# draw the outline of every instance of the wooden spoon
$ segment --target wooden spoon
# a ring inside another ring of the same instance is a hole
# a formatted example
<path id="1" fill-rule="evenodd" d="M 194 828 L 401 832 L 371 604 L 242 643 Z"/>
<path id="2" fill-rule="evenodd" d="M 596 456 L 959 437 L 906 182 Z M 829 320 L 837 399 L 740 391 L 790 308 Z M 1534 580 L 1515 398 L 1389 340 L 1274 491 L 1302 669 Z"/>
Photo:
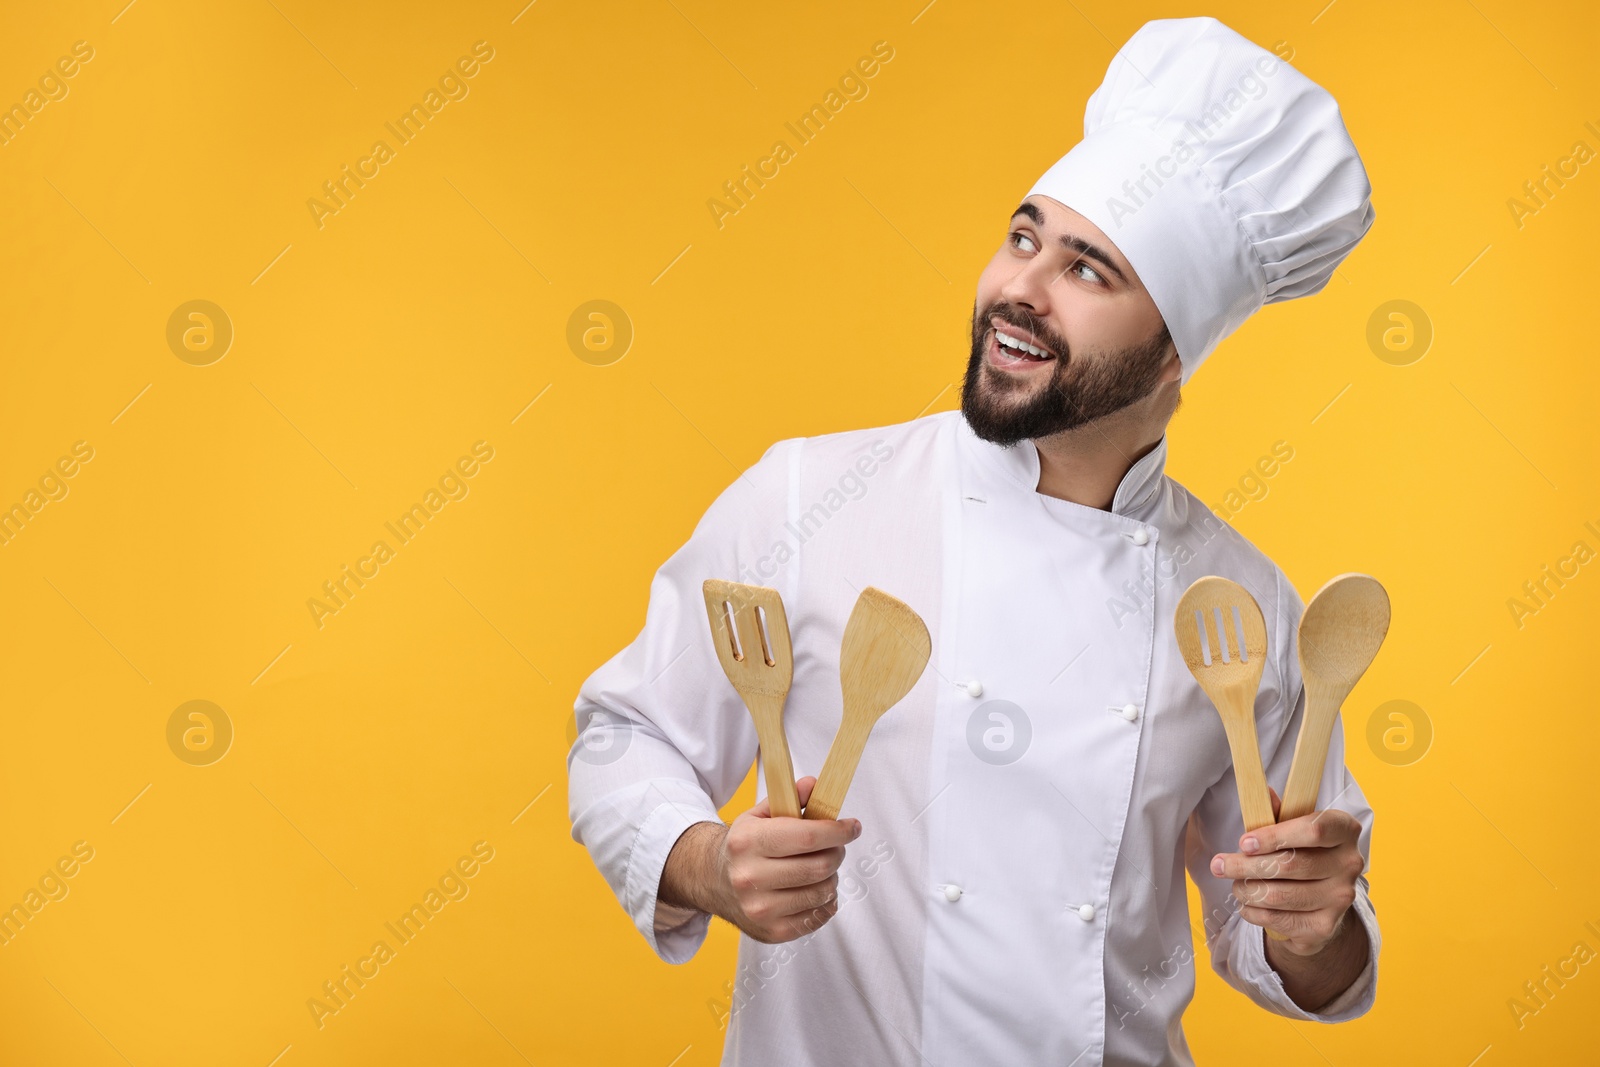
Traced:
<path id="1" fill-rule="evenodd" d="M 1187 666 L 1220 713 L 1230 746 L 1245 830 L 1255 830 L 1275 823 L 1256 732 L 1254 706 L 1266 658 L 1266 626 L 1255 599 L 1239 583 L 1209 575 L 1195 581 L 1182 596 L 1175 611 L 1174 625 L 1177 641 Z"/>
<path id="2" fill-rule="evenodd" d="M 870 586 L 861 593 L 847 623 L 842 642 L 840 662 L 843 709 L 842 720 L 803 814 L 806 819 L 836 819 L 870 732 L 878 718 L 908 693 L 924 671 L 931 654 L 931 640 L 924 622 L 908 605 Z"/>
<path id="3" fill-rule="evenodd" d="M 1298 652 L 1305 689 L 1305 708 L 1278 821 L 1285 821 L 1311 814 L 1315 809 L 1334 722 L 1344 700 L 1373 661 L 1386 636 L 1390 621 L 1390 602 L 1382 585 L 1370 576 L 1352 573 L 1334 577 L 1311 598 L 1298 626 Z"/>
<path id="4" fill-rule="evenodd" d="M 757 731 L 770 809 L 774 816 L 799 817 L 801 813 L 788 746 L 782 723 L 783 709 L 792 680 L 793 656 L 786 615 L 779 593 L 773 589 L 709 578 L 703 584 L 703 593 L 718 658 L 728 678 L 750 712 Z"/>

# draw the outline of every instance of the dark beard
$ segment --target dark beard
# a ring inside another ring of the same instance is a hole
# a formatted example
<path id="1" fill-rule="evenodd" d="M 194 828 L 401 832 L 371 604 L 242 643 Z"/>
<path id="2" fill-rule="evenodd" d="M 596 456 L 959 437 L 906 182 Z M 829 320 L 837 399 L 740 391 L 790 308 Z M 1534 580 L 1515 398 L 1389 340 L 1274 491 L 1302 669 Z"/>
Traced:
<path id="1" fill-rule="evenodd" d="M 1157 385 L 1170 335 L 1165 325 L 1151 340 L 1116 351 L 1090 354 L 1087 358 L 1070 353 L 1064 340 L 1050 330 L 1048 324 L 1002 301 L 980 312 L 975 306 L 972 327 L 972 347 L 962 392 L 962 412 L 977 437 L 1005 447 L 1080 427 L 1115 413 L 1146 397 Z M 1010 381 L 1005 373 L 985 366 L 984 351 L 992 317 L 1032 332 L 1057 355 L 1047 386 L 1027 401 L 1016 401 L 1029 387 Z"/>

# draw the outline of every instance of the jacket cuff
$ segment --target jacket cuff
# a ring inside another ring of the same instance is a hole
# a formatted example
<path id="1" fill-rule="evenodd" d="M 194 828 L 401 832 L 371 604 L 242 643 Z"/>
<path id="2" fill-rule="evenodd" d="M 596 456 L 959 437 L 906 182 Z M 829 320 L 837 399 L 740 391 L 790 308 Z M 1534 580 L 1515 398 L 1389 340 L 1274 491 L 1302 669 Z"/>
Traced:
<path id="1" fill-rule="evenodd" d="M 657 898 L 661 876 L 670 852 L 683 832 L 698 822 L 722 822 L 716 809 L 695 807 L 679 802 L 667 802 L 656 807 L 641 824 L 630 850 L 625 881 L 625 907 L 652 950 L 667 963 L 682 964 L 693 957 L 707 936 L 710 920 L 709 914 L 660 903 Z"/>

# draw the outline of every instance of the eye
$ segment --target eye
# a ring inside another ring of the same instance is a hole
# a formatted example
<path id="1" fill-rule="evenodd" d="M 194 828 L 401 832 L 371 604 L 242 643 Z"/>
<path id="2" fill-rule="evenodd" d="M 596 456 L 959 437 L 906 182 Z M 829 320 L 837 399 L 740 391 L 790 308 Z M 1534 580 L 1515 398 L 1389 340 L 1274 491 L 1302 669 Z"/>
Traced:
<path id="1" fill-rule="evenodd" d="M 1068 269 L 1071 271 L 1081 271 L 1086 273 L 1078 275 L 1085 280 L 1097 284 L 1103 284 L 1105 279 L 1092 267 L 1085 261 L 1081 260 Z"/>
<path id="2" fill-rule="evenodd" d="M 1030 236 L 1020 231 L 1013 231 L 1008 235 L 1008 239 L 1012 245 L 1022 251 L 1029 252 L 1037 251 L 1037 247 Z"/>

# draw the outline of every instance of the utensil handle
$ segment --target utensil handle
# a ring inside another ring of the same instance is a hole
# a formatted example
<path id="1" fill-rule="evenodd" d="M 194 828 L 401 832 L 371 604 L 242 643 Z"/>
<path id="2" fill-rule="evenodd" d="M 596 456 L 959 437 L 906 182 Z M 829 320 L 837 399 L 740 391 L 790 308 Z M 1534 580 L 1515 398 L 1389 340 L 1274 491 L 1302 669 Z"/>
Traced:
<path id="1" fill-rule="evenodd" d="M 782 725 L 783 697 L 767 698 L 751 694 L 746 701 L 757 731 L 769 807 L 773 816 L 800 818 L 801 809 L 796 788 L 790 752 Z"/>
<path id="2" fill-rule="evenodd" d="M 1308 686 L 1304 714 L 1280 808 L 1279 823 L 1311 814 L 1315 811 L 1334 722 L 1341 700 L 1331 700 L 1332 708 L 1328 710 L 1330 701 L 1313 693 Z M 1268 931 L 1275 940 L 1285 940 L 1282 936 Z"/>
<path id="3" fill-rule="evenodd" d="M 1277 822 L 1272 813 L 1271 796 L 1260 755 L 1252 708 L 1250 715 L 1235 716 L 1237 735 L 1232 728 L 1228 731 L 1244 828 L 1249 831 L 1272 825 Z M 1274 941 L 1286 941 L 1288 937 L 1267 928 L 1265 934 Z"/>
<path id="4" fill-rule="evenodd" d="M 1241 701 L 1241 708 L 1225 718 L 1225 729 L 1230 747 L 1244 827 L 1247 832 L 1277 823 L 1273 815 L 1270 793 L 1261 759 L 1252 706 Z"/>
<path id="5" fill-rule="evenodd" d="M 1315 811 L 1333 726 L 1332 717 L 1312 716 L 1309 694 L 1307 711 L 1298 735 L 1291 768 L 1284 792 L 1279 818 L 1280 822 L 1309 815 Z"/>
<path id="6" fill-rule="evenodd" d="M 1272 817 L 1271 797 L 1260 758 L 1252 721 L 1251 725 L 1249 750 L 1253 758 L 1245 760 L 1245 774 L 1240 774 L 1240 761 L 1235 757 L 1235 769 L 1245 827 L 1247 831 L 1273 825 L 1277 820 Z M 1266 928 L 1265 934 L 1272 940 L 1285 941 L 1287 936 Z"/>
<path id="7" fill-rule="evenodd" d="M 837 819 L 845 796 L 853 778 L 864 748 L 865 735 L 849 728 L 850 717 L 847 713 L 836 736 L 814 786 L 803 815 L 807 819 Z"/>
<path id="8" fill-rule="evenodd" d="M 1271 800 L 1264 774 L 1258 761 L 1254 769 L 1255 782 L 1247 782 L 1244 777 L 1239 777 L 1238 781 L 1242 813 L 1246 831 L 1274 825 L 1276 821 L 1272 816 Z M 1239 769 L 1236 764 L 1236 774 Z"/>
<path id="9" fill-rule="evenodd" d="M 770 747 L 763 743 L 761 747 L 761 757 L 764 767 L 766 788 L 770 811 L 773 816 L 797 818 L 801 816 L 801 808 L 797 793 L 790 754 L 785 743 Z"/>

